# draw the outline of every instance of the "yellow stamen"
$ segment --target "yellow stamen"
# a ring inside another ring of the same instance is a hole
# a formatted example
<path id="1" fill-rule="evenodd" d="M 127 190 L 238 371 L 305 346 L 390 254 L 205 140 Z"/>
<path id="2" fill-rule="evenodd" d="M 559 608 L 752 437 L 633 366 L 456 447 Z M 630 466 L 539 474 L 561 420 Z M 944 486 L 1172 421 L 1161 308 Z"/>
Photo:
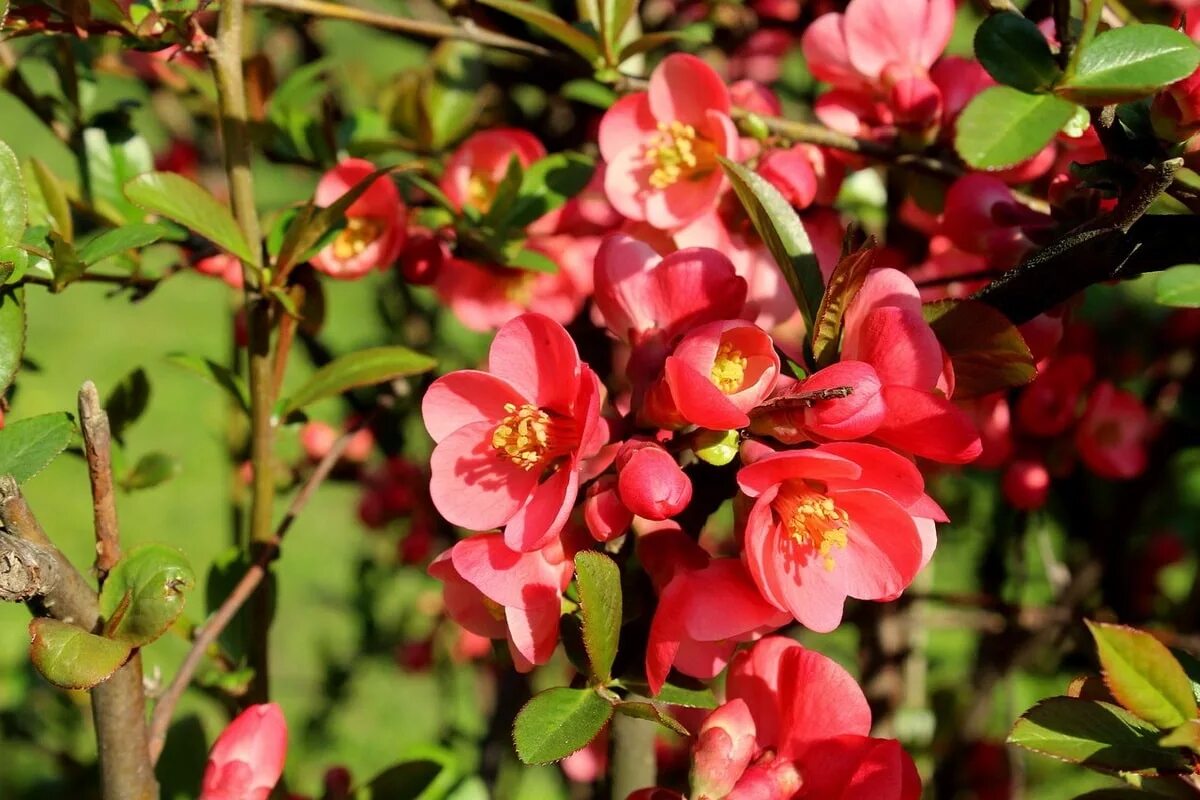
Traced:
<path id="1" fill-rule="evenodd" d="M 649 179 L 650 185 L 658 190 L 669 187 L 682 178 L 690 177 L 693 173 L 712 170 L 715 152 L 711 143 L 698 137 L 694 127 L 678 121 L 657 124 L 658 132 L 652 139 L 644 154 L 646 161 L 655 167 Z"/>
<path id="2" fill-rule="evenodd" d="M 338 234 L 333 243 L 333 253 L 339 259 L 348 259 L 360 254 L 383 233 L 383 224 L 377 220 L 366 217 L 354 217 L 349 219 L 345 228 Z"/>
<path id="3" fill-rule="evenodd" d="M 747 358 L 729 342 L 723 342 L 719 348 L 712 367 L 710 375 L 711 382 L 724 394 L 733 394 L 742 388 L 745 377 L 745 373 L 748 362 Z"/>
<path id="4" fill-rule="evenodd" d="M 822 559 L 826 570 L 832 571 L 835 565 L 833 550 L 847 547 L 849 518 L 846 512 L 838 508 L 832 499 L 805 487 L 799 489 L 785 485 L 781 489 L 777 499 L 777 509 L 790 536 L 798 543 L 811 546 Z"/>
<path id="5" fill-rule="evenodd" d="M 497 184 L 484 175 L 474 173 L 468 178 L 467 193 L 469 204 L 482 213 L 488 213 L 495 196 Z"/>
<path id="6" fill-rule="evenodd" d="M 493 432 L 491 444 L 501 455 L 508 458 L 516 465 L 527 471 L 541 464 L 549 449 L 549 430 L 551 421 L 549 415 L 537 407 L 527 403 L 518 407 L 510 402 L 503 407 L 507 414 Z"/>

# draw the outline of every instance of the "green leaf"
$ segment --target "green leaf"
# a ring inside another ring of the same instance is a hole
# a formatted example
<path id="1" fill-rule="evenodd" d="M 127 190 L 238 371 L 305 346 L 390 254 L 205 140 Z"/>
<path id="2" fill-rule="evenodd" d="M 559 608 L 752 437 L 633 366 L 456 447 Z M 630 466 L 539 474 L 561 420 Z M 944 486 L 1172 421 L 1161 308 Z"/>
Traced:
<path id="1" fill-rule="evenodd" d="M 797 213 L 771 184 L 755 172 L 722 157 L 718 157 L 741 203 L 746 210 L 757 231 L 780 268 L 796 300 L 808 330 L 812 330 L 824 292 L 823 278 L 809 238 Z"/>
<path id="2" fill-rule="evenodd" d="M 978 169 L 1000 169 L 1012 166 L 1038 153 L 1073 117 L 1076 107 L 1070 102 L 1050 94 L 1028 94 L 1007 86 L 989 87 L 974 98 L 959 117 L 956 128 L 955 149 L 967 164 Z"/>
<path id="3" fill-rule="evenodd" d="M 0 475 L 11 474 L 17 481 L 22 483 L 38 473 L 63 451 L 70 443 L 75 431 L 75 425 L 71 416 L 64 412 L 36 416 L 9 423 L 0 432 Z"/>
<path id="4" fill-rule="evenodd" d="M 1018 13 L 1005 12 L 994 14 L 986 19 L 976 31 L 974 42 L 975 53 L 981 64 L 996 81 L 1030 93 L 1045 90 L 1057 80 L 1061 72 L 1048 43 L 1036 24 Z"/>
<path id="5" fill-rule="evenodd" d="M 1160 731 L 1121 708 L 1108 703 L 1065 697 L 1054 697 L 1043 701 L 1025 713 L 1016 723 L 1007 742 L 1041 754 L 1102 770 L 1136 771 L 1179 768 L 1185 763 L 1180 753 L 1162 749 L 1158 744 Z"/>
<path id="6" fill-rule="evenodd" d="M 811 346 L 814 360 L 819 369 L 836 361 L 842 331 L 843 319 L 846 310 L 863 283 L 867 274 L 875 265 L 878 248 L 872 239 L 862 248 L 841 258 L 830 276 L 829 283 L 824 292 L 812 327 Z"/>
<path id="7" fill-rule="evenodd" d="M 430 56 L 432 76 L 421 84 L 422 123 L 428 129 L 422 132 L 422 137 L 430 149 L 441 150 L 464 136 L 473 126 L 481 106 L 480 92 L 485 82 L 486 70 L 482 48 L 478 45 L 466 42 L 446 40 L 436 46 Z"/>
<path id="8" fill-rule="evenodd" d="M 178 353 L 166 356 L 169 362 L 203 378 L 225 390 L 236 401 L 248 415 L 250 406 L 249 395 L 244 379 L 224 366 L 205 358 Z"/>
<path id="9" fill-rule="evenodd" d="M 353 796 L 358 800 L 420 800 L 428 796 L 424 793 L 436 782 L 446 766 L 434 760 L 418 759 L 392 766 L 371 780 L 368 785 L 357 790 Z"/>
<path id="10" fill-rule="evenodd" d="M 1002 313 L 979 301 L 950 299 L 924 305 L 923 313 L 954 366 L 955 398 L 968 399 L 1027 384 L 1036 376 L 1036 369 L 1031 351 L 1020 332 Z"/>
<path id="11" fill-rule="evenodd" d="M 548 274 L 556 274 L 559 269 L 558 265 L 548 256 L 536 250 L 521 249 L 505 262 L 507 267 Z"/>
<path id="12" fill-rule="evenodd" d="M 559 208 L 582 191 L 590 180 L 595 169 L 594 160 L 577 153 L 559 152 L 546 157 L 530 165 L 524 172 L 517 198 L 502 225 L 514 228 L 523 228 L 548 213 Z"/>
<path id="13" fill-rule="evenodd" d="M 121 441 L 124 431 L 141 417 L 147 408 L 150 396 L 150 385 L 145 370 L 138 366 L 113 387 L 104 403 L 104 408 L 108 416 L 110 429 L 114 439 Z"/>
<path id="14" fill-rule="evenodd" d="M 607 110 L 616 100 L 618 96 L 612 89 L 596 81 L 589 79 L 577 79 L 566 82 L 560 89 L 560 94 L 566 99 L 590 105 L 601 110 Z"/>
<path id="15" fill-rule="evenodd" d="M 90 266 L 106 259 L 128 251 L 142 248 L 166 238 L 172 238 L 175 232 L 168 226 L 157 223 L 134 222 L 128 225 L 106 231 L 79 248 L 78 257 L 85 264 Z"/>
<path id="16" fill-rule="evenodd" d="M 617 652 L 622 619 L 622 592 L 620 571 L 612 559 L 597 551 L 582 551 L 575 556 L 575 564 L 583 624 L 583 641 L 589 657 L 593 679 L 606 684 L 612 679 L 611 668 Z"/>
<path id="17" fill-rule="evenodd" d="M 66 240 L 58 232 L 51 232 L 49 236 L 53 255 L 53 279 L 52 283 L 53 291 L 57 292 L 79 279 L 86 271 L 87 265 L 80 260 L 72 243 Z"/>
<path id="18" fill-rule="evenodd" d="M 1200 48 L 1184 33 L 1164 25 L 1140 24 L 1111 29 L 1099 35 L 1086 46 L 1080 56 L 1075 74 L 1069 76 L 1055 91 L 1072 102 L 1095 106 L 1127 102 L 1151 95 L 1166 86 L 1190 75 L 1200 64 Z"/>
<path id="19" fill-rule="evenodd" d="M 230 210 L 199 185 L 175 173 L 152 172 L 137 176 L 125 185 L 125 194 L 132 201 L 147 211 L 161 215 L 188 228 L 211 241 L 227 252 L 256 267 L 260 266 L 258 254 L 246 241 Z"/>
<path id="20" fill-rule="evenodd" d="M 690 43 L 695 43 L 698 39 L 690 29 L 682 29 L 683 30 L 657 31 L 643 35 L 624 46 L 618 55 L 617 62 L 621 64 L 630 59 L 677 42 Z"/>
<path id="21" fill-rule="evenodd" d="M 481 4 L 497 9 L 520 19 L 527 24 L 559 42 L 575 52 L 590 63 L 595 63 L 600 56 L 600 50 L 597 43 L 594 39 L 557 16 L 526 0 L 480 0 Z"/>
<path id="22" fill-rule="evenodd" d="M 518 197 L 524 177 L 524 167 L 516 155 L 512 155 L 509 159 L 504 175 L 492 193 L 491 200 L 487 210 L 482 216 L 483 224 L 499 229 L 504 228 L 504 222 Z"/>
<path id="23" fill-rule="evenodd" d="M 31 641 L 31 660 L 40 673 L 51 683 L 62 688 L 73 690 L 89 689 L 107 680 L 124 664 L 131 654 L 131 649 L 127 644 L 92 634 L 74 625 L 48 618 L 35 618 L 30 623 L 29 630 Z"/>
<path id="24" fill-rule="evenodd" d="M 166 482 L 179 473 L 181 469 L 181 465 L 177 459 L 165 453 L 155 451 L 143 455 L 134 466 L 120 481 L 123 488 L 128 491 L 151 488 Z"/>
<path id="25" fill-rule="evenodd" d="M 141 203 L 121 190 L 130 180 L 153 169 L 153 156 L 147 141 L 131 129 L 128 120 L 121 115 L 106 129 L 99 127 L 89 127 L 83 131 L 83 140 L 87 161 L 88 182 L 92 196 L 96 201 L 109 204 L 119 217 L 127 221 L 140 221 L 143 215 L 138 207 Z"/>
<path id="26" fill-rule="evenodd" d="M 615 53 L 622 33 L 637 10 L 638 6 L 638 0 L 598 0 L 600 8 L 599 18 L 601 35 L 605 43 L 606 52 Z"/>
<path id="27" fill-rule="evenodd" d="M 713 709 L 719 707 L 712 690 L 706 687 L 694 688 L 683 687 L 669 683 L 663 685 L 658 694 L 654 696 L 655 702 L 692 708 Z M 651 694 L 649 685 L 643 681 L 637 680 L 621 680 L 621 686 L 638 695 L 647 696 Z"/>
<path id="28" fill-rule="evenodd" d="M 105 621 L 104 635 L 134 648 L 141 647 L 158 638 L 170 627 L 182 612 L 186 601 L 186 593 L 195 586 L 195 576 L 182 552 L 165 545 L 148 543 L 128 552 L 108 574 L 99 598 L 100 612 Z"/>
<path id="29" fill-rule="evenodd" d="M 28 202 L 26 190 L 18 159 L 8 145 L 0 140 L 0 245 L 12 245 L 20 242 L 28 222 Z"/>
<path id="30" fill-rule="evenodd" d="M 1194 753 L 1200 753 L 1200 720 L 1193 719 L 1186 722 L 1171 731 L 1160 739 L 1160 744 L 1167 747 L 1181 747 L 1189 749 Z"/>
<path id="31" fill-rule="evenodd" d="M 535 695 L 519 712 L 514 723 L 513 736 L 518 756 L 527 765 L 548 764 L 562 759 L 583 748 L 597 735 L 612 716 L 613 706 L 591 689 L 552 688 Z"/>
<path id="32" fill-rule="evenodd" d="M 1176 307 L 1195 308 L 1200 307 L 1200 264 L 1181 264 L 1166 270 L 1158 276 L 1156 287 L 1156 300 L 1163 305 Z"/>
<path id="33" fill-rule="evenodd" d="M 47 212 L 51 219 L 53 229 L 69 242 L 73 241 L 74 235 L 73 221 L 65 187 L 61 182 L 40 159 L 31 159 L 32 172 L 45 203 Z"/>
<path id="34" fill-rule="evenodd" d="M 0 291 L 0 397 L 4 394 L 12 383 L 20 367 L 26 339 L 26 319 L 24 307 L 24 289 L 16 287 Z"/>
<path id="35" fill-rule="evenodd" d="M 1161 729 L 1175 728 L 1197 717 L 1197 705 L 1188 676 L 1164 644 L 1148 633 L 1125 626 L 1087 621 L 1088 626 L 1096 642 L 1106 684 L 1113 695 L 1126 709 Z"/>
<path id="36" fill-rule="evenodd" d="M 615 705 L 615 711 L 626 716 L 652 721 L 681 736 L 687 737 L 691 734 L 682 724 L 668 714 L 660 707 L 653 703 L 645 701 L 624 701 Z"/>
<path id="37" fill-rule="evenodd" d="M 384 346 L 357 351 L 338 358 L 321 368 L 289 398 L 282 400 L 279 405 L 278 415 L 283 417 L 316 401 L 341 394 L 352 389 L 428 372 L 436 366 L 436 360 L 401 346 Z"/>

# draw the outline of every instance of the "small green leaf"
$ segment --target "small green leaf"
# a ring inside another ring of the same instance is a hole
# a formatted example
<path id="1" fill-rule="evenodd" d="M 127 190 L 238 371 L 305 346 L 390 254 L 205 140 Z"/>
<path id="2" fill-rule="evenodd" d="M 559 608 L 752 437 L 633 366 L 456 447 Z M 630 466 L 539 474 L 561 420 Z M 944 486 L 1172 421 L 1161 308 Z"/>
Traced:
<path id="1" fill-rule="evenodd" d="M 166 238 L 172 238 L 175 232 L 166 225 L 155 223 L 136 222 L 106 231 L 79 248 L 78 257 L 84 263 L 90 266 L 111 257 L 128 251 L 142 248 Z"/>
<path id="2" fill-rule="evenodd" d="M 1160 740 L 1160 744 L 1166 747 L 1181 747 L 1189 749 L 1194 753 L 1200 753 L 1200 720 L 1190 720 L 1171 731 Z"/>
<path id="3" fill-rule="evenodd" d="M 0 140 L 0 245 L 12 245 L 20 242 L 28 222 L 28 202 L 26 190 L 18 159 L 8 145 Z"/>
<path id="4" fill-rule="evenodd" d="M 74 236 L 73 221 L 66 190 L 61 180 L 51 172 L 44 162 L 36 158 L 31 160 L 32 171 L 52 222 L 52 228 L 67 241 L 72 243 Z"/>
<path id="5" fill-rule="evenodd" d="M 599 0 L 599 17 L 601 34 L 605 44 L 606 52 L 615 53 L 622 34 L 631 19 L 638 10 L 638 0 Z"/>
<path id="6" fill-rule="evenodd" d="M 755 172 L 722 157 L 718 157 L 740 201 L 784 276 L 795 298 L 808 330 L 812 329 L 824 291 L 823 278 L 809 238 L 798 215 L 775 187 Z"/>
<path id="7" fill-rule="evenodd" d="M 536 695 L 521 709 L 514 723 L 513 736 L 518 756 L 523 763 L 530 765 L 546 764 L 558 761 L 586 746 L 600 731 L 612 716 L 613 706 L 590 689 L 552 688 Z"/>
<path id="8" fill-rule="evenodd" d="M 181 466 L 177 459 L 165 453 L 155 451 L 143 455 L 134 466 L 120 481 L 123 488 L 128 491 L 152 488 L 168 481 L 180 472 Z"/>
<path id="9" fill-rule="evenodd" d="M 73 690 L 89 689 L 107 680 L 121 667 L 130 656 L 131 648 L 126 644 L 89 633 L 74 625 L 48 618 L 35 618 L 30 622 L 29 631 L 31 639 L 31 660 L 40 673 L 51 683 L 62 688 Z"/>
<path id="10" fill-rule="evenodd" d="M 622 592 L 620 571 L 612 559 L 597 551 L 582 551 L 575 556 L 575 564 L 583 623 L 583 638 L 591 666 L 592 677 L 603 684 L 611 680 L 611 668 L 617 652 L 622 619 Z"/>
<path id="11" fill-rule="evenodd" d="M 977 29 L 974 40 L 975 53 L 981 64 L 995 80 L 1025 92 L 1038 92 L 1050 87 L 1058 78 L 1061 72 L 1048 43 L 1036 24 L 1018 13 L 1002 12 L 988 17 Z"/>
<path id="12" fill-rule="evenodd" d="M 108 416 L 110 429 L 114 439 L 121 441 L 125 430 L 142 416 L 148 406 L 150 395 L 150 385 L 145 370 L 138 366 L 113 387 L 104 403 L 104 408 Z"/>
<path id="13" fill-rule="evenodd" d="M 0 475 L 11 474 L 17 481 L 22 483 L 38 473 L 56 457 L 66 449 L 75 433 L 75 425 L 71 416 L 63 412 L 36 416 L 9 423 L 0 432 Z"/>
<path id="14" fill-rule="evenodd" d="M 593 160 L 580 154 L 563 152 L 550 155 L 530 165 L 524 172 L 517 197 L 509 212 L 500 224 L 505 227 L 523 228 L 548 213 L 559 208 L 583 190 L 596 168 Z"/>
<path id="15" fill-rule="evenodd" d="M 1010 167 L 1037 154 L 1074 116 L 1076 108 L 1072 103 L 1050 94 L 1028 94 L 1007 86 L 995 86 L 985 90 L 973 99 L 959 117 L 956 128 L 955 148 L 966 163 L 973 167 L 986 170 Z"/>
<path id="16" fill-rule="evenodd" d="M 1150 634 L 1125 626 L 1087 621 L 1088 626 L 1096 642 L 1106 684 L 1113 695 L 1126 709 L 1161 729 L 1175 728 L 1197 717 L 1197 705 L 1189 678 L 1167 648 Z"/>
<path id="17" fill-rule="evenodd" d="M 1161 304 L 1174 307 L 1195 308 L 1200 307 L 1200 264 L 1181 264 L 1166 270 L 1158 276 L 1156 287 L 1156 300 Z"/>
<path id="18" fill-rule="evenodd" d="M 686 727 L 668 714 L 659 706 L 653 703 L 644 701 L 622 701 L 615 706 L 615 711 L 626 716 L 652 721 L 677 734 L 686 737 L 690 735 Z"/>
<path id="19" fill-rule="evenodd" d="M 170 627 L 182 612 L 186 601 L 186 594 L 195 584 L 195 575 L 183 554 L 174 548 L 158 544 L 147 544 L 136 548 L 125 555 L 109 573 L 100 594 L 100 612 L 105 621 L 104 633 L 106 637 L 121 641 L 134 648 L 141 647 L 158 638 Z"/>
<path id="20" fill-rule="evenodd" d="M 420 800 L 429 796 L 425 793 L 438 779 L 445 769 L 446 765 L 430 759 L 416 759 L 392 766 L 372 779 L 368 785 L 357 790 L 353 796 L 359 800 Z"/>
<path id="21" fill-rule="evenodd" d="M 738 430 L 701 430 L 696 432 L 692 447 L 697 457 L 706 463 L 716 466 L 724 466 L 732 462 L 738 454 L 741 438 Z"/>
<path id="22" fill-rule="evenodd" d="M 88 127 L 82 132 L 84 147 L 87 158 L 88 183 L 92 195 L 97 202 L 109 205 L 121 219 L 130 222 L 141 220 L 140 202 L 122 190 L 129 182 L 153 169 L 153 155 L 145 138 L 133 132 L 126 114 L 105 115 L 105 127 Z M 182 182 L 187 183 L 186 179 L 176 176 Z"/>
<path id="23" fill-rule="evenodd" d="M 559 270 L 558 265 L 548 256 L 538 251 L 529 249 L 519 249 L 506 263 L 506 267 L 547 274 L 556 274 Z"/>
<path id="24" fill-rule="evenodd" d="M 133 202 L 147 211 L 161 215 L 188 228 L 211 241 L 224 250 L 257 268 L 260 264 L 256 242 L 254 250 L 246 241 L 230 210 L 199 185 L 175 173 L 151 172 L 139 176 L 125 184 L 125 194 Z"/>
<path id="25" fill-rule="evenodd" d="M 1099 35 L 1086 46 L 1080 56 L 1075 74 L 1068 77 L 1055 91 L 1072 102 L 1093 106 L 1127 102 L 1151 95 L 1166 86 L 1190 75 L 1200 64 L 1200 48 L 1184 33 L 1164 25 L 1140 24 L 1111 29 Z"/>
<path id="26" fill-rule="evenodd" d="M 1031 351 L 1020 332 L 1002 313 L 979 301 L 951 299 L 923 305 L 923 313 L 952 363 L 954 368 L 956 398 L 968 399 L 1027 384 L 1036 376 L 1036 369 Z"/>
<path id="27" fill-rule="evenodd" d="M 18 286 L 0 291 L 0 397 L 4 394 L 12 383 L 20 367 L 26 339 L 26 319 L 24 307 L 24 290 Z"/>
<path id="28" fill-rule="evenodd" d="M 1143 771 L 1153 769 L 1172 769 L 1182 767 L 1186 762 L 1180 753 L 1162 749 L 1158 743 L 1160 732 L 1151 725 L 1117 706 L 1106 703 L 1066 697 L 1054 697 L 1040 702 L 1018 719 L 1007 742 L 1044 755 L 1102 770 Z"/>
<path id="29" fill-rule="evenodd" d="M 618 96 L 612 89 L 594 80 L 588 79 L 577 79 L 566 82 L 560 89 L 560 94 L 566 99 L 586 104 L 602 110 L 607 110 L 616 100 Z"/>
<path id="30" fill-rule="evenodd" d="M 250 406 L 248 390 L 242 377 L 234 373 L 224 366 L 205 358 L 178 353 L 166 356 L 169 362 L 203 378 L 225 390 L 236 401 L 248 415 Z"/>
<path id="31" fill-rule="evenodd" d="M 436 360 L 400 346 L 386 346 L 357 351 L 338 358 L 321 368 L 289 398 L 280 402 L 278 415 L 282 417 L 318 400 L 338 395 L 355 388 L 376 384 L 402 377 L 415 375 L 430 371 L 436 366 Z"/>
<path id="32" fill-rule="evenodd" d="M 658 694 L 654 696 L 655 702 L 692 708 L 711 709 L 717 708 L 718 704 L 713 692 L 706 687 L 696 688 L 683 687 L 669 683 L 663 685 Z M 637 680 L 621 680 L 621 686 L 638 695 L 647 696 L 651 694 L 649 685 L 643 681 Z"/>
<path id="33" fill-rule="evenodd" d="M 556 40 L 575 52 L 590 63 L 596 62 L 600 55 L 599 46 L 594 39 L 557 16 L 526 0 L 480 0 L 481 4 L 497 9 L 520 19 L 533 28 Z"/>
<path id="34" fill-rule="evenodd" d="M 86 271 L 87 265 L 80 260 L 73 245 L 56 232 L 51 232 L 49 236 L 53 255 L 53 291 L 60 291 L 70 284 L 79 279 Z"/>

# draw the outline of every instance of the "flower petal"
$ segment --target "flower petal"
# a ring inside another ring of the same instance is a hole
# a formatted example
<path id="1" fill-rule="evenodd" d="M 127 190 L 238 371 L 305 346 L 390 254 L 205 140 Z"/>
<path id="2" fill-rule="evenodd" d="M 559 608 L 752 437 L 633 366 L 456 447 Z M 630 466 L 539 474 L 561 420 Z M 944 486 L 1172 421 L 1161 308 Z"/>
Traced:
<path id="1" fill-rule="evenodd" d="M 505 527 L 504 538 L 507 545 L 513 549 L 527 552 L 541 549 L 562 531 L 571 513 L 578 491 L 578 471 L 572 462 L 558 470 L 548 479 L 538 485 L 531 495 L 528 503 L 513 516 Z"/>
<path id="2" fill-rule="evenodd" d="M 725 83 L 712 67 L 697 57 L 686 54 L 677 53 L 667 56 L 655 69 L 651 75 L 648 95 L 650 108 L 656 121 L 669 123 L 677 121 L 699 128 L 705 124 L 708 110 L 713 110 L 728 114 L 731 108 L 731 100 Z"/>
<path id="3" fill-rule="evenodd" d="M 521 405 L 527 401 L 516 389 L 502 379 L 485 372 L 474 370 L 462 370 L 450 373 L 436 380 L 427 390 L 422 400 L 422 415 L 427 429 L 435 442 L 439 442 L 458 429 L 470 424 L 487 421 L 495 425 L 508 413 L 504 408 L 505 404 Z"/>
<path id="4" fill-rule="evenodd" d="M 488 368 L 491 373 L 506 380 L 540 409 L 564 412 L 570 409 L 576 396 L 581 370 L 581 363 L 574 342 L 561 325 L 541 314 L 527 313 L 512 320 L 499 330 L 489 350 Z"/>
<path id="5" fill-rule="evenodd" d="M 487 530 L 504 525 L 526 502 L 537 483 L 538 475 L 534 470 L 527 471 L 499 456 L 490 443 L 494 423 L 478 422 L 459 429 L 441 441 L 433 451 L 430 464 L 431 473 L 430 494 L 435 507 L 452 524 L 473 530 Z"/>

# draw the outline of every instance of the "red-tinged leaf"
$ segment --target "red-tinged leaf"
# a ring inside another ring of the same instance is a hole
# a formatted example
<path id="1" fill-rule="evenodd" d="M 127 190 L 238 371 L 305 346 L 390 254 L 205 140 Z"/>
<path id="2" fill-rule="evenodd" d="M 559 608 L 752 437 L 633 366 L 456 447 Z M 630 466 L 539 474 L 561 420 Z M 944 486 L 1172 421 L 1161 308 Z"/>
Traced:
<path id="1" fill-rule="evenodd" d="M 1036 371 L 1033 356 L 1018 329 L 1000 312 L 983 303 L 972 300 L 944 300 L 924 305 L 923 311 L 938 339 L 950 357 L 955 373 L 955 399 L 971 399 L 1009 388 L 1025 385 L 1035 377 Z"/>
<path id="2" fill-rule="evenodd" d="M 658 705 L 647 701 L 623 701 L 615 706 L 615 712 L 628 716 L 654 722 L 679 735 L 686 737 L 691 735 L 685 727 Z"/>
<path id="3" fill-rule="evenodd" d="M 1188 749 L 1195 753 L 1200 754 L 1200 720 L 1191 720 L 1174 729 L 1160 740 L 1160 744 L 1167 747 L 1180 747 Z"/>
<path id="4" fill-rule="evenodd" d="M 1164 730 L 1174 729 L 1197 717 L 1197 705 L 1188 676 L 1168 648 L 1151 635 L 1130 627 L 1088 621 L 1088 626 L 1096 642 L 1106 684 L 1116 699 L 1127 709 L 1148 722 Z"/>
<path id="5" fill-rule="evenodd" d="M 812 338 L 812 350 L 817 367 L 827 366 L 836 360 L 844 315 L 850 303 L 860 288 L 868 272 L 875 266 L 878 249 L 872 236 L 865 246 L 843 257 L 834 268 L 816 314 Z"/>
<path id="6" fill-rule="evenodd" d="M 92 634 L 74 625 L 47 618 L 34 618 L 29 627 L 31 642 L 31 660 L 40 673 L 50 682 L 62 688 L 74 690 L 89 689 L 111 677 L 128 659 L 131 649 L 127 644 Z"/>

